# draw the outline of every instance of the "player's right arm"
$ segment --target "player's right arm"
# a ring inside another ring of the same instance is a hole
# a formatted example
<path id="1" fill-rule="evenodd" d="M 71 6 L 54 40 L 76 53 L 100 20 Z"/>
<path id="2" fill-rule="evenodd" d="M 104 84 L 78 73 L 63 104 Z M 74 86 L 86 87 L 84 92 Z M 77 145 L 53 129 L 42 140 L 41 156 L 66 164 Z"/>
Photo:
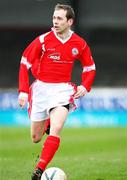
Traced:
<path id="1" fill-rule="evenodd" d="M 42 51 L 41 44 L 39 38 L 36 38 L 24 51 L 22 55 L 20 64 L 19 73 L 19 93 L 18 102 L 21 108 L 23 108 L 25 105 L 28 99 L 29 89 L 29 69 L 31 69 L 35 62 L 40 60 L 41 55 Z"/>

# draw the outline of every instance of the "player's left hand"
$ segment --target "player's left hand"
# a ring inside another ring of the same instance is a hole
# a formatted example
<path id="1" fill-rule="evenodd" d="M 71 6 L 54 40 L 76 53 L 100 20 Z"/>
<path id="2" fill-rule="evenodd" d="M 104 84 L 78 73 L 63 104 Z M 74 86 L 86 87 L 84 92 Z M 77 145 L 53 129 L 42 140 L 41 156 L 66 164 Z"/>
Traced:
<path id="1" fill-rule="evenodd" d="M 87 92 L 86 88 L 82 85 L 78 86 L 77 87 L 77 91 L 74 96 L 75 99 L 77 99 L 85 95 Z"/>

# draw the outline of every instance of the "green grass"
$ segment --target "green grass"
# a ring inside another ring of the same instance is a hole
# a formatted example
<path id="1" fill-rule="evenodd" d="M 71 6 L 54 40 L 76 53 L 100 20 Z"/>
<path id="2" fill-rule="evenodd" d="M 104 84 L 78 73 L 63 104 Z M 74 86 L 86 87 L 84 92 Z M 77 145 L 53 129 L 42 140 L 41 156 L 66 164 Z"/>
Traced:
<path id="1" fill-rule="evenodd" d="M 48 167 L 55 166 L 62 168 L 66 173 L 68 177 L 68 180 L 127 180 L 127 128 L 80 128 L 82 129 L 65 128 L 62 133 L 61 141 L 61 145 L 58 151 L 53 160 Z M 30 180 L 31 173 L 34 167 L 38 157 L 42 144 L 44 140 L 38 144 L 32 144 L 30 136 L 29 128 L 2 128 L 1 126 L 0 131 L 0 180 Z"/>

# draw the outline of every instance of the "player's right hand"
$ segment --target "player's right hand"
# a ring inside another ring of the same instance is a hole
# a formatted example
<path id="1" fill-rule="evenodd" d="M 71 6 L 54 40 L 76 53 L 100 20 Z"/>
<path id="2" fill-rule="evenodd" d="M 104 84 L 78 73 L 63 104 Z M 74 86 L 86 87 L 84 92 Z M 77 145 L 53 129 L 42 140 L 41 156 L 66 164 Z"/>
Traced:
<path id="1" fill-rule="evenodd" d="M 28 94 L 23 92 L 20 92 L 18 98 L 18 102 L 20 107 L 23 108 L 25 107 L 28 100 Z"/>

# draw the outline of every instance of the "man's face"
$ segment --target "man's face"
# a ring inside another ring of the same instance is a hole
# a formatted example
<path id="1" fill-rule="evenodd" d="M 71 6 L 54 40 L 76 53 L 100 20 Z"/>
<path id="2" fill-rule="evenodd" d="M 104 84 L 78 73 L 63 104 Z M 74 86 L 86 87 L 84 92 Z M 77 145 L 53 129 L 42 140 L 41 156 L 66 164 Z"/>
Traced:
<path id="1" fill-rule="evenodd" d="M 67 12 L 65 10 L 61 9 L 59 10 L 55 10 L 53 16 L 53 26 L 57 34 L 58 33 L 62 34 L 66 32 L 70 29 L 71 24 L 72 26 L 73 20 L 71 19 L 67 20 L 66 14 Z"/>

